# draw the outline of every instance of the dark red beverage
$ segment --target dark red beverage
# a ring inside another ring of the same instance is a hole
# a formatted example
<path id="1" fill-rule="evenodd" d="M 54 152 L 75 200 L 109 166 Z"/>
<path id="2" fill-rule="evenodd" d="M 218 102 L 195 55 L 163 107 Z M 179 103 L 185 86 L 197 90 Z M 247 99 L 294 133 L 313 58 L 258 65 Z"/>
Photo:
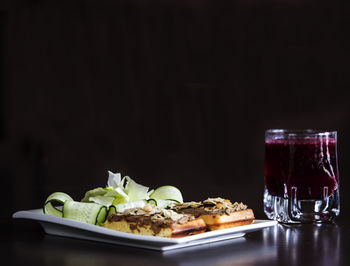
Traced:
<path id="1" fill-rule="evenodd" d="M 284 198 L 296 196 L 296 200 L 320 200 L 330 196 L 338 187 L 337 150 L 336 136 L 315 134 L 314 136 L 302 137 L 291 134 L 287 136 L 267 137 L 265 141 L 265 185 L 270 195 Z"/>

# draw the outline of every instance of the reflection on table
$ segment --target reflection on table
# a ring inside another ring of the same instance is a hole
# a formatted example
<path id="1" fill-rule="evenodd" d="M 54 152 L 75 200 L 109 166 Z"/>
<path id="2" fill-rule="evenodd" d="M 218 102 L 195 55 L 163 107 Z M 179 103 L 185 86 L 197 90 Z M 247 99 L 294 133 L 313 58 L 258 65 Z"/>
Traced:
<path id="1" fill-rule="evenodd" d="M 279 224 L 272 228 L 267 229 L 263 231 L 263 246 L 276 246 L 279 259 L 283 258 L 283 262 L 287 263 L 290 265 L 301 265 L 307 260 L 312 261 L 313 265 L 336 265 L 339 263 L 340 243 L 340 236 L 339 227 L 335 224 L 312 224 L 290 225 L 285 225 Z"/>
<path id="2" fill-rule="evenodd" d="M 34 239 L 29 236 L 17 239 L 12 242 L 12 250 L 15 264 L 24 264 L 28 262 L 34 262 L 43 265 L 87 265 L 91 266 L 116 265 L 222 265 L 255 265 L 259 264 L 276 265 L 300 265 L 309 261 L 313 265 L 337 265 L 339 261 L 340 239 L 339 227 L 334 224 L 312 225 L 298 225 L 288 226 L 279 224 L 273 227 L 247 234 L 245 237 L 165 252 L 154 251 L 89 241 L 66 238 L 41 234 Z"/>

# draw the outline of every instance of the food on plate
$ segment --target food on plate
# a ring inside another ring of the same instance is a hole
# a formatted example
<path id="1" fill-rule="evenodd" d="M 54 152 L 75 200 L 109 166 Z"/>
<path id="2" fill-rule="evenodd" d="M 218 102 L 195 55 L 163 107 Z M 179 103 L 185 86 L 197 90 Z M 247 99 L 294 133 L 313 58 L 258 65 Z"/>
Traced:
<path id="1" fill-rule="evenodd" d="M 115 213 L 108 216 L 104 226 L 106 228 L 128 233 L 166 237 L 182 237 L 195 234 L 198 234 L 206 231 L 206 223 L 200 218 L 196 218 L 192 215 L 188 214 L 180 214 L 168 209 L 160 209 L 152 204 L 148 204 L 141 208 L 136 208 L 127 210 L 121 213 Z"/>
<path id="2" fill-rule="evenodd" d="M 148 190 L 150 188 L 137 183 L 126 175 L 123 179 L 119 173 L 115 174 L 109 171 L 109 175 L 106 188 L 100 187 L 87 191 L 81 201 L 75 201 L 68 195 L 62 192 L 56 192 L 51 194 L 47 199 L 43 207 L 43 213 L 95 225 L 127 233 L 167 237 L 181 237 L 201 233 L 210 230 L 215 230 L 254 223 L 254 215 L 252 210 L 242 203 L 231 203 L 229 200 L 220 198 L 209 198 L 201 202 L 183 202 L 182 192 L 177 188 L 173 186 L 161 186 L 154 190 Z"/>
<path id="3" fill-rule="evenodd" d="M 100 187 L 87 191 L 81 202 L 73 200 L 68 194 L 61 192 L 53 192 L 46 200 L 43 207 L 43 213 L 51 215 L 71 219 L 81 222 L 98 225 L 102 225 L 106 219 L 107 215 L 117 212 L 122 212 L 128 209 L 142 207 L 149 203 L 153 204 L 163 209 L 174 202 L 179 203 L 183 202 L 182 194 L 179 189 L 173 186 L 162 186 L 154 190 L 149 190 L 149 187 L 144 186 L 135 182 L 134 180 L 127 176 L 121 178 L 121 174 L 108 171 L 108 179 L 106 188 Z"/>
<path id="4" fill-rule="evenodd" d="M 209 198 L 201 202 L 189 202 L 174 204 L 170 208 L 180 214 L 190 214 L 196 217 L 203 219 L 207 226 L 209 230 L 215 230 L 238 226 L 245 225 L 253 223 L 254 219 L 254 214 L 252 210 L 247 208 L 247 206 L 242 203 L 231 203 L 229 200 L 220 198 Z"/>
<path id="5" fill-rule="evenodd" d="M 104 188 L 100 187 L 90 190 L 86 192 L 84 198 L 80 201 L 85 202 L 92 202 L 96 203 L 101 204 L 108 207 L 112 205 L 117 205 L 122 203 L 126 203 L 145 200 L 147 201 L 152 199 L 155 200 L 168 200 L 182 203 L 183 201 L 182 195 L 179 189 L 173 186 L 161 186 L 154 190 L 149 190 L 149 187 L 137 183 L 127 175 L 122 178 L 120 173 L 115 173 L 108 171 L 109 176 L 108 177 L 107 186 Z"/>
<path id="6" fill-rule="evenodd" d="M 201 202 L 196 202 L 174 203 L 161 210 L 154 205 L 148 204 L 141 208 L 136 208 L 127 210 L 121 213 L 116 213 L 108 216 L 104 226 L 114 230 L 131 233 L 168 237 L 174 237 L 183 236 L 200 233 L 209 230 L 215 230 L 250 224 L 254 222 L 254 215 L 252 210 L 242 203 L 231 203 L 229 200 L 220 198 L 209 198 Z"/>

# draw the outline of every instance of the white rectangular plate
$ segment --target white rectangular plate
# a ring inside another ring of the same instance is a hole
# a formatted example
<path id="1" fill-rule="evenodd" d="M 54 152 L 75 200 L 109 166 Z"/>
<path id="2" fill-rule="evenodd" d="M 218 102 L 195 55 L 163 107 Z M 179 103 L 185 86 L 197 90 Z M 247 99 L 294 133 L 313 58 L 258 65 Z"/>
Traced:
<path id="1" fill-rule="evenodd" d="M 43 214 L 42 209 L 36 209 L 34 210 L 20 211 L 13 214 L 13 218 L 19 218 L 39 221 L 47 234 L 55 235 L 74 238 L 90 240 L 129 246 L 163 251 L 215 242 L 244 236 L 248 232 L 255 231 L 267 227 L 274 226 L 278 222 L 267 220 L 255 220 L 253 224 L 235 227 L 202 233 L 194 235 L 178 238 L 169 238 L 153 236 L 140 235 L 121 232 L 94 225 L 79 222 L 65 218 L 57 217 L 49 215 Z"/>

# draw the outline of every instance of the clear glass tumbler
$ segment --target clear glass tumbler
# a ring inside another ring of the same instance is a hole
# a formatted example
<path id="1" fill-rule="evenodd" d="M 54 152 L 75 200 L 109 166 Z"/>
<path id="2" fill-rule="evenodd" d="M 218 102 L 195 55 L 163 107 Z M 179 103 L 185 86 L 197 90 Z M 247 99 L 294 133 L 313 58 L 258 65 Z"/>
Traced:
<path id="1" fill-rule="evenodd" d="M 267 217 L 284 223 L 300 223 L 332 221 L 340 213 L 339 196 L 339 183 L 337 153 L 337 131 L 328 132 L 315 130 L 294 130 L 272 129 L 265 132 L 265 161 L 264 178 L 265 182 L 264 201 L 264 210 Z"/>

